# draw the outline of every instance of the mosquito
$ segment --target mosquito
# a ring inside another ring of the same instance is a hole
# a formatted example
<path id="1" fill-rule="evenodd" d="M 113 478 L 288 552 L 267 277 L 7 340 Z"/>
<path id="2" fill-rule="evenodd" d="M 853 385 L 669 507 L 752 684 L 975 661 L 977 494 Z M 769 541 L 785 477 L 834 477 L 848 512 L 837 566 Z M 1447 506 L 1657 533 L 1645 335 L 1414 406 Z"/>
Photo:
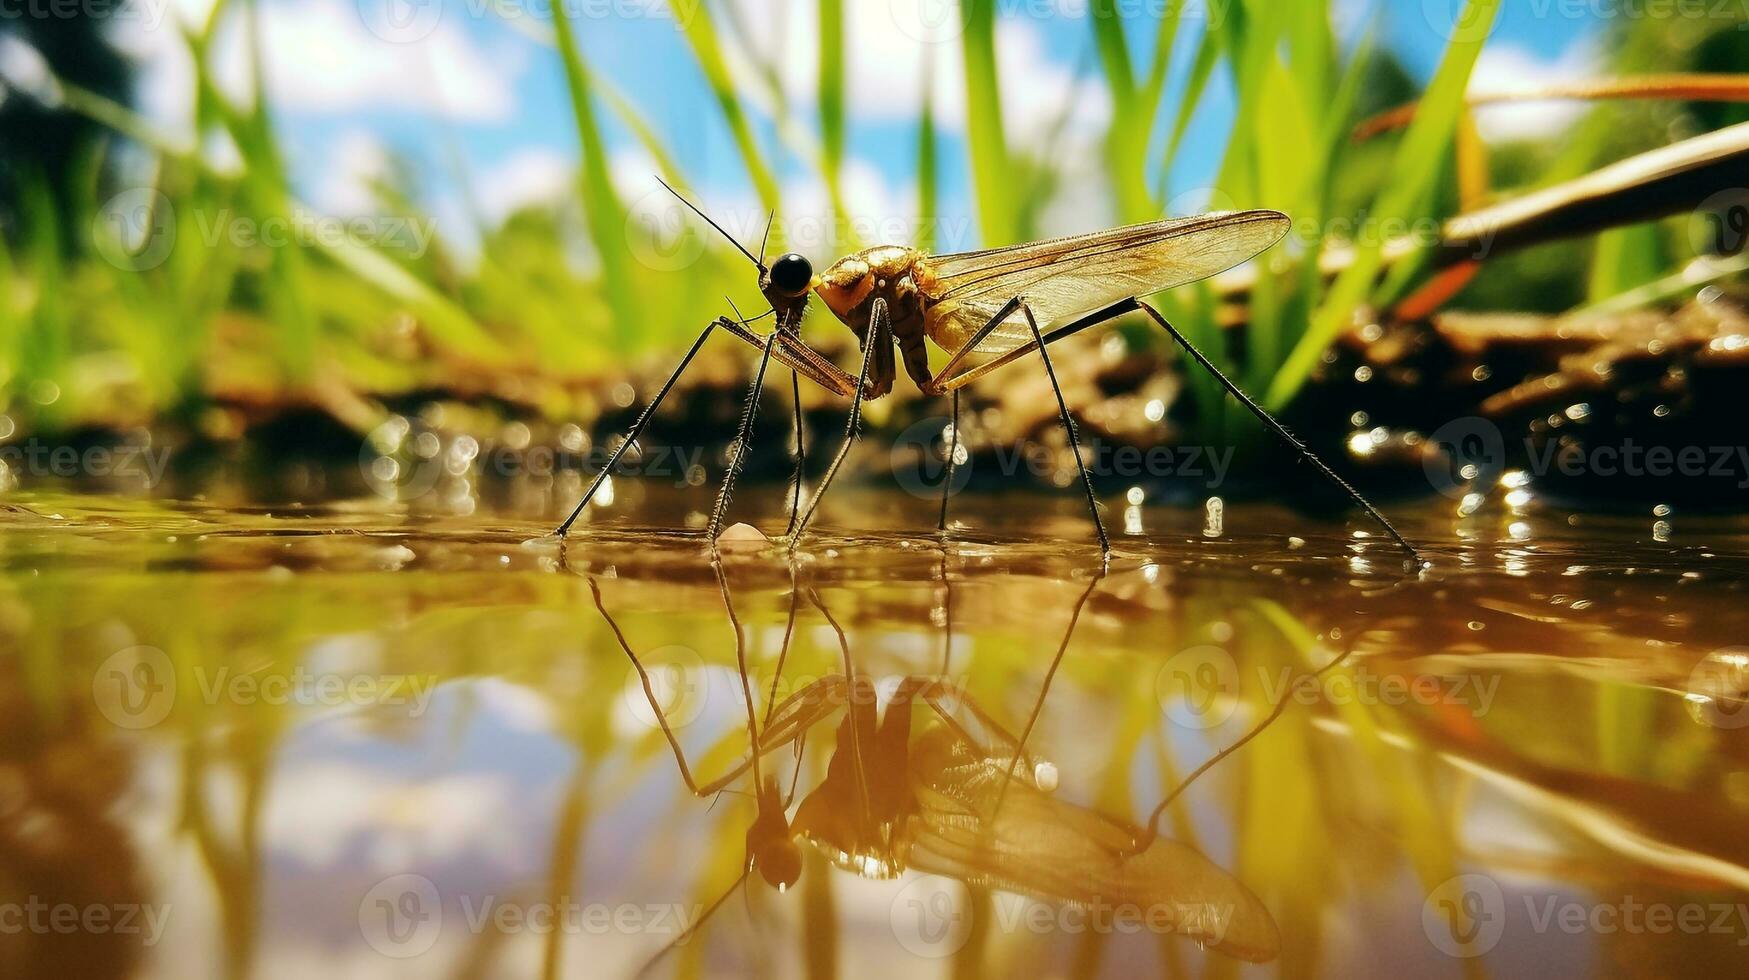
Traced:
<path id="1" fill-rule="evenodd" d="M 753 320 L 775 315 L 775 327 L 762 337 L 740 316 L 719 316 L 705 327 L 555 533 L 563 539 L 715 329 L 720 329 L 761 352 L 736 442 L 706 533 L 714 548 L 752 433 L 752 424 L 769 364 L 774 359 L 830 393 L 851 399 L 844 439 L 804 508 L 800 502 L 800 472 L 787 536 L 793 552 L 859 435 L 862 404 L 892 391 L 900 363 L 923 395 L 951 397 L 951 429 L 938 530 L 945 531 L 958 441 L 959 391 L 971 383 L 1036 352 L 1054 393 L 1103 555 L 1112 552 L 1074 424 L 1047 347 L 1121 315 L 1139 311 L 1154 321 L 1232 396 L 1381 525 L 1419 568 L 1420 554 L 1373 505 L 1229 378 L 1156 309 L 1139 298 L 1204 279 L 1247 262 L 1284 238 L 1291 220 L 1276 210 L 1244 210 L 1149 222 L 1087 234 L 971 252 L 935 255 L 902 245 L 877 246 L 846 256 L 816 275 L 809 259 L 792 251 L 766 263 L 764 242 L 757 257 L 704 212 L 658 177 L 659 183 L 739 250 L 756 267 L 758 288 L 771 309 Z M 861 354 L 860 374 L 854 378 L 800 338 L 800 324 L 811 298 L 816 298 L 856 336 Z M 947 361 L 938 373 L 930 369 L 928 344 L 947 352 Z M 797 446 L 802 437 L 797 404 Z"/>
<path id="2" fill-rule="evenodd" d="M 1280 955 L 1280 933 L 1270 911 L 1243 883 L 1188 845 L 1054 796 L 1056 768 L 1025 748 L 1026 734 L 1016 737 L 952 682 L 928 675 L 904 676 L 883 699 L 869 677 L 855 669 L 845 632 L 811 588 L 806 592 L 839 639 L 843 673 L 826 676 L 767 706 L 763 727 L 755 722 L 749 682 L 742 677 L 752 751 L 723 775 L 702 783 L 696 779 L 655 695 L 649 673 L 603 604 L 600 587 L 590 579 L 596 604 L 634 668 L 688 790 L 700 798 L 714 796 L 751 774 L 756 815 L 747 831 L 743 873 L 667 951 L 687 939 L 754 873 L 781 892 L 795 885 L 803 871 L 802 845 L 812 847 L 840 869 L 871 879 L 893 879 L 910 869 L 1052 901 L 1116 910 L 1120 917 L 1148 915 L 1150 928 L 1163 927 L 1238 959 L 1263 963 Z M 825 777 L 793 807 L 769 771 L 761 775 L 761 759 L 794 745 L 799 776 L 802 744 L 812 728 L 839 717 Z"/>

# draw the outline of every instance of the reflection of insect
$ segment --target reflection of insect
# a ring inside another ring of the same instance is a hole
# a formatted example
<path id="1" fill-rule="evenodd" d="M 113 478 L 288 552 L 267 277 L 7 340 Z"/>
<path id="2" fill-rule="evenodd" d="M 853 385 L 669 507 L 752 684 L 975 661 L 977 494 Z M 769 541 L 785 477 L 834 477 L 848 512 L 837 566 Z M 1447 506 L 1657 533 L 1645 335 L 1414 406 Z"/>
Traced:
<path id="1" fill-rule="evenodd" d="M 751 424 L 770 360 L 775 359 L 829 391 L 852 399 L 845 439 L 804 510 L 797 494 L 790 524 L 791 546 L 799 539 L 857 436 L 862 401 L 887 395 L 897 375 L 897 357 L 922 393 L 953 395 L 953 438 L 957 440 L 958 389 L 1036 351 L 1051 383 L 1104 552 L 1110 549 L 1072 420 L 1045 347 L 1130 311 L 1147 314 L 1254 414 L 1366 510 L 1418 562 L 1415 551 L 1381 514 L 1234 384 L 1158 312 L 1138 298 L 1211 276 L 1247 261 L 1279 241 L 1288 229 L 1288 217 L 1276 211 L 1253 210 L 1158 221 L 1095 233 L 974 252 L 936 256 L 903 246 L 879 246 L 844 257 L 817 275 L 807 258 L 791 252 L 766 265 L 763 244 L 758 258 L 684 198 L 680 199 L 754 262 L 762 295 L 776 321 L 772 332 L 761 337 L 740 318 L 720 317 L 707 325 L 667 382 L 660 388 L 557 533 L 565 535 L 713 331 L 718 327 L 762 352 L 731 463 L 708 528 L 714 542 L 751 436 Z M 856 335 L 863 353 L 860 376 L 853 378 L 802 340 L 798 331 L 810 296 L 815 296 Z M 949 353 L 940 372 L 930 370 L 926 340 Z M 966 363 L 973 353 L 989 357 L 980 364 Z M 948 446 L 949 466 L 958 447 Z"/>
<path id="2" fill-rule="evenodd" d="M 1053 796 L 1055 768 L 1024 751 L 1023 744 L 954 685 L 934 677 L 907 676 L 883 699 L 868 678 L 855 672 L 841 632 L 845 673 L 816 680 L 770 709 L 761 731 L 747 711 L 758 750 L 716 780 L 697 783 L 665 719 L 661 724 L 687 787 L 702 798 L 723 791 L 750 772 L 755 782 L 756 816 L 746 834 L 747 862 L 741 880 L 754 871 L 780 891 L 794 884 L 803 872 L 799 841 L 816 849 L 837 867 L 864 877 L 882 879 L 916 870 L 1028 896 L 1110 912 L 1121 930 L 1170 929 L 1231 955 L 1259 962 L 1279 955 L 1279 932 L 1267 908 L 1243 885 L 1194 849 Z M 795 806 L 793 817 L 773 774 L 760 775 L 760 759 L 804 740 L 812 728 L 842 712 L 825 778 Z M 615 624 L 615 634 L 642 678 L 648 675 Z M 952 921 L 953 914 L 931 907 L 924 926 Z"/>

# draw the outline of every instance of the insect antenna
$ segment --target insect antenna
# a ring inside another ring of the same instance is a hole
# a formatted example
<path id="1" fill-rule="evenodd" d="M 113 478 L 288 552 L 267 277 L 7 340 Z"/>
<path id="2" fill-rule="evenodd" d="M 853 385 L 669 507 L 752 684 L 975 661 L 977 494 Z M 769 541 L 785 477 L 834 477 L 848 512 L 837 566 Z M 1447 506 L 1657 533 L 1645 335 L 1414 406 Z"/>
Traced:
<path id="1" fill-rule="evenodd" d="M 760 252 L 758 261 L 761 268 L 765 268 L 765 260 L 770 232 L 774 221 L 775 211 L 771 210 L 768 214 L 768 219 L 762 239 Z"/>
<path id="2" fill-rule="evenodd" d="M 654 178 L 684 205 L 708 223 L 756 265 L 762 274 L 767 270 L 761 259 L 757 258 L 742 245 L 720 225 L 668 184 L 659 175 Z"/>

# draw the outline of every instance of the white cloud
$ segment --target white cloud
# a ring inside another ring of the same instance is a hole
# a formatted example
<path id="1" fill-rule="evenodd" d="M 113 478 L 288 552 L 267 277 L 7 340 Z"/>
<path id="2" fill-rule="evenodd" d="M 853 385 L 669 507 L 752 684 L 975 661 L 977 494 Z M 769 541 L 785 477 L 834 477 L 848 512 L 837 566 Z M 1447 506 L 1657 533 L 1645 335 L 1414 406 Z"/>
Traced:
<path id="1" fill-rule="evenodd" d="M 527 147 L 512 152 L 501 162 L 476 177 L 475 195 L 484 219 L 489 226 L 497 224 L 517 210 L 533 204 L 556 204 L 575 196 L 577 189 L 577 164 L 574 158 L 545 147 Z"/>
<path id="2" fill-rule="evenodd" d="M 1572 46 L 1555 60 L 1543 60 L 1527 48 L 1512 44 L 1493 44 L 1483 49 L 1471 78 L 1470 91 L 1472 95 L 1532 92 L 1554 85 L 1597 76 L 1600 68 L 1600 57 L 1594 47 L 1582 44 Z M 1579 101 L 1540 101 L 1521 104 L 1505 104 L 1483 107 L 1476 112 L 1477 125 L 1483 137 L 1492 142 L 1544 138 L 1562 131 L 1584 113 L 1586 106 Z"/>
<path id="3" fill-rule="evenodd" d="M 314 204 L 329 213 L 339 215 L 367 214 L 375 211 L 376 197 L 371 185 L 386 176 L 390 165 L 389 152 L 380 140 L 370 133 L 359 129 L 349 129 L 341 135 L 327 155 L 321 178 L 312 194 Z"/>
<path id="4" fill-rule="evenodd" d="M 509 118 L 515 108 L 514 82 L 526 65 L 514 50 L 484 52 L 462 27 L 445 21 L 420 40 L 395 44 L 370 32 L 354 3 L 343 0 L 271 0 L 260 7 L 266 81 L 276 108 L 331 115 L 370 109 L 400 110 L 475 122 L 494 122 Z M 172 18 L 153 30 L 150 18 L 118 21 L 113 41 L 140 62 L 140 104 L 151 120 L 186 138 L 193 104 L 195 75 L 191 59 Z M 249 41 L 243 20 L 233 12 L 220 29 L 209 59 L 219 85 L 231 98 L 250 99 Z M 176 20 L 188 25 L 202 20 L 211 0 L 176 0 Z"/>
<path id="5" fill-rule="evenodd" d="M 964 68 L 958 36 L 928 44 L 905 32 L 899 25 L 932 20 L 908 7 L 939 5 L 939 0 L 893 0 L 889 3 L 846 4 L 846 102 L 855 119 L 866 121 L 904 121 L 918 118 L 928 83 L 939 126 L 950 131 L 963 131 L 966 117 Z M 1112 114 L 1109 95 L 1095 79 L 1077 80 L 1070 67 L 1049 57 L 1042 32 L 1055 22 L 1049 19 L 1006 17 L 997 22 L 996 45 L 1005 123 L 1011 143 L 1018 145 L 1047 133 L 1066 106 L 1071 107 L 1070 124 L 1076 130 L 1102 130 Z M 764 36 L 773 39 L 761 48 L 762 59 L 776 65 L 784 96 L 792 106 L 815 106 L 819 60 L 817 18 L 813 4 L 786 7 L 785 20 Z M 729 46 L 730 65 L 742 91 L 761 93 L 765 88 L 744 50 Z M 770 25 L 772 13 L 761 0 L 736 0 L 742 23 Z"/>

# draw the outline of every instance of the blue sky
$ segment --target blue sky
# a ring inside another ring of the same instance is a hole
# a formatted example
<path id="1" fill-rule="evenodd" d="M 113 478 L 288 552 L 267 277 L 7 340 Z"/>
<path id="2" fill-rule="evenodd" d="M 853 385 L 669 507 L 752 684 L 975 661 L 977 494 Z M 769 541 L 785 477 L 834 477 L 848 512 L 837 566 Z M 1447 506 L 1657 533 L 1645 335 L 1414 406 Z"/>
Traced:
<path id="1" fill-rule="evenodd" d="M 666 141 L 705 201 L 743 212 L 753 194 L 723 117 L 674 19 L 694 0 L 541 0 L 531 5 L 543 15 L 494 13 L 509 0 L 262 0 L 269 84 L 303 195 L 320 207 L 338 212 L 363 207 L 362 179 L 381 167 L 386 148 L 416 164 L 438 217 L 460 222 L 463 172 L 488 216 L 497 217 L 519 203 L 566 194 L 577 144 L 559 60 L 548 42 L 544 12 L 552 3 L 572 11 L 582 47 L 593 68 L 633 102 Z M 883 213 L 913 208 L 916 119 L 922 93 L 922 52 L 931 52 L 938 104 L 944 105 L 941 166 L 943 211 L 963 215 L 963 245 L 974 245 L 963 141 L 957 121 L 959 43 L 951 35 L 935 45 L 919 42 L 915 6 L 944 0 L 857 0 L 849 5 L 850 175 L 853 212 Z M 998 42 L 1011 143 L 1024 144 L 1069 102 L 1078 121 L 1058 156 L 1086 155 L 1108 112 L 1081 0 L 1003 0 Z M 1586 71 L 1596 48 L 1596 22 L 1559 16 L 1549 2 L 1508 3 L 1478 73 L 1478 87 L 1506 88 Z M 724 4 L 733 3 L 747 29 L 782 50 L 783 86 L 804 135 L 813 129 L 813 1 L 711 0 L 731 68 L 742 74 L 750 62 L 724 21 Z M 1436 64 L 1445 38 L 1434 23 L 1452 0 L 1349 1 L 1337 4 L 1345 30 L 1352 35 L 1376 17 L 1387 43 L 1413 71 L 1425 77 Z M 147 109 L 171 127 L 186 110 L 189 78 L 167 29 L 146 25 L 124 42 L 149 66 L 143 88 Z M 1194 186 L 1212 170 L 1224 131 L 1227 94 L 1217 82 L 1171 175 L 1174 188 Z M 779 139 L 762 98 L 750 107 L 769 156 L 777 161 L 789 211 L 825 210 L 817 176 Z M 603 108 L 621 191 L 635 199 L 651 170 L 632 136 Z M 1130 0 L 1138 14 L 1129 32 L 1138 65 L 1150 58 L 1157 0 Z M 233 42 L 219 58 L 221 76 L 246 89 L 244 45 Z M 1102 217 L 1070 199 L 1051 223 L 1098 222 Z M 204 0 L 140 0 L 197 12 Z M 1211 16 L 1235 0 L 1200 0 Z M 1521 109 L 1526 126 L 1551 122 Z M 1196 31 L 1185 30 L 1179 44 L 1194 45 Z"/>

